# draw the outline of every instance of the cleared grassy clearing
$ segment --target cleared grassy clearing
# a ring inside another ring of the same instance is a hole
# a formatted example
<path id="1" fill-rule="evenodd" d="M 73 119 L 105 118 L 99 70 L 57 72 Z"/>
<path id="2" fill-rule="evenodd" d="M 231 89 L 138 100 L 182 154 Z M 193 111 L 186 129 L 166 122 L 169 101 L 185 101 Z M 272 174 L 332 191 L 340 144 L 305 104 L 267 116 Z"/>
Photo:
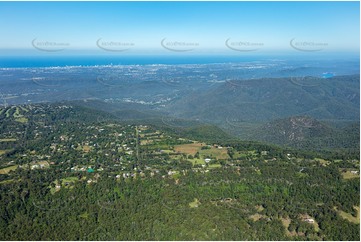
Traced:
<path id="1" fill-rule="evenodd" d="M 13 142 L 18 140 L 15 138 L 2 138 L 4 139 L 0 139 L 0 142 Z"/>
<path id="2" fill-rule="evenodd" d="M 256 150 L 251 150 L 253 151 L 244 151 L 234 152 L 233 158 L 236 159 L 249 157 L 247 156 L 256 156 L 257 154 Z"/>
<path id="3" fill-rule="evenodd" d="M 20 114 L 20 112 L 19 107 L 16 107 L 16 109 L 13 115 L 14 118 L 22 117 L 23 115 Z"/>
<path id="4" fill-rule="evenodd" d="M 0 155 L 6 154 L 6 153 L 10 151 L 11 150 L 0 150 Z"/>
<path id="5" fill-rule="evenodd" d="M 283 225 L 286 229 L 288 232 L 288 228 L 291 222 L 291 219 L 287 217 L 288 218 L 282 218 L 280 219 Z"/>
<path id="6" fill-rule="evenodd" d="M 189 203 L 189 207 L 191 208 L 195 208 L 199 207 L 200 203 L 201 204 L 197 198 L 195 198 L 194 201 Z"/>
<path id="7" fill-rule="evenodd" d="M 9 108 L 6 112 L 5 114 L 7 119 L 8 118 L 10 117 L 10 111 L 14 108 Z"/>
<path id="8" fill-rule="evenodd" d="M 15 121 L 22 123 L 27 123 L 28 121 L 28 119 L 24 117 L 18 117 L 20 118 L 16 118 Z"/>
<path id="9" fill-rule="evenodd" d="M 147 138 L 161 138 L 163 135 L 162 136 L 160 132 L 153 132 L 149 133 L 142 133 L 138 135 L 142 138 L 146 137 Z"/>
<path id="10" fill-rule="evenodd" d="M 221 168 L 222 167 L 221 164 L 210 164 L 208 167 L 212 169 L 217 168 Z"/>
<path id="11" fill-rule="evenodd" d="M 305 214 L 300 214 L 299 217 L 301 220 L 310 224 L 313 225 L 314 228 L 317 233 L 319 230 L 319 226 L 317 222 L 314 217 L 309 216 L 311 215 Z M 314 222 L 309 222 L 306 220 L 311 220 Z"/>
<path id="12" fill-rule="evenodd" d="M 0 174 L 7 174 L 11 171 L 13 171 L 17 169 L 18 165 L 13 165 L 15 166 L 11 166 L 4 168 L 0 169 Z"/>
<path id="13" fill-rule="evenodd" d="M 265 217 L 265 216 L 258 213 L 251 215 L 248 217 L 254 221 L 256 221 L 260 220 L 260 219 Z"/>
<path id="14" fill-rule="evenodd" d="M 261 205 L 259 205 L 255 206 L 255 207 L 257 211 L 258 212 L 262 212 L 264 209 L 265 208 Z"/>
<path id="15" fill-rule="evenodd" d="M 178 160 L 183 156 L 179 155 L 170 155 L 170 157 L 169 155 L 170 159 L 174 160 Z"/>
<path id="16" fill-rule="evenodd" d="M 58 186 L 60 185 L 58 180 L 54 181 L 56 182 L 52 182 L 55 184 L 55 187 L 52 187 L 52 185 L 49 185 L 50 191 L 52 195 L 56 194 L 54 193 L 60 190 L 60 188 Z"/>
<path id="17" fill-rule="evenodd" d="M 90 151 L 91 149 L 92 148 L 88 145 L 84 145 L 82 148 L 83 152 L 87 152 L 86 153 Z"/>
<path id="18" fill-rule="evenodd" d="M 339 210 L 338 209 L 338 214 L 343 218 L 347 220 L 352 223 L 356 224 L 360 224 L 360 207 L 356 206 L 354 206 L 355 211 L 356 209 L 357 215 L 356 217 L 352 216 L 352 214 L 344 212 L 345 211 Z"/>
<path id="19" fill-rule="evenodd" d="M 169 149 L 165 150 L 161 150 L 161 153 L 167 153 L 165 154 L 173 153 L 173 150 L 167 150 Z"/>
<path id="20" fill-rule="evenodd" d="M 16 109 L 13 115 L 13 116 L 15 120 L 16 121 L 22 123 L 27 123 L 28 121 L 29 120 L 25 117 L 23 116 L 25 115 L 20 114 L 20 108 L 18 107 L 16 107 Z"/>
<path id="21" fill-rule="evenodd" d="M 351 172 L 351 170 L 346 170 L 348 171 L 340 171 L 343 178 L 343 179 L 347 179 L 345 180 L 349 179 L 360 178 L 360 177 L 359 173 L 355 173 L 357 174 Z"/>
<path id="22" fill-rule="evenodd" d="M 74 183 L 78 181 L 79 180 L 78 177 L 65 177 L 67 178 L 63 178 L 61 184 L 64 187 L 72 187 L 73 184 L 71 183 Z"/>
<path id="23" fill-rule="evenodd" d="M 199 159 L 196 158 L 192 159 L 188 159 L 191 163 L 192 161 L 193 166 L 196 165 L 205 165 L 205 163 L 204 159 Z"/>
<path id="24" fill-rule="evenodd" d="M 211 149 L 201 150 L 199 151 L 200 155 L 204 156 L 205 157 L 213 157 L 219 159 L 226 159 L 230 158 L 227 152 L 227 149 L 220 149 L 212 147 Z"/>
<path id="25" fill-rule="evenodd" d="M 158 138 L 153 138 L 155 139 L 144 139 L 140 141 L 140 145 L 144 145 L 153 144 L 156 142 L 161 142 L 162 140 Z"/>
<path id="26" fill-rule="evenodd" d="M 46 161 L 40 161 L 38 162 L 32 163 L 31 165 L 32 169 L 37 168 L 49 168 L 50 166 L 50 164 Z"/>
<path id="27" fill-rule="evenodd" d="M 211 147 L 208 149 L 203 149 L 201 148 L 207 145 L 204 143 L 193 143 L 191 144 L 175 145 L 174 148 L 175 151 L 178 152 L 190 155 L 195 155 L 198 151 L 202 158 L 207 158 L 207 157 L 211 158 L 222 159 L 228 159 L 229 157 L 228 152 L 227 154 L 227 149 L 223 148 L 221 149 L 213 147 Z"/>
<path id="28" fill-rule="evenodd" d="M 150 150 L 157 150 L 155 151 L 162 150 L 168 150 L 170 149 L 169 145 L 163 144 L 149 144 L 145 146 Z"/>
<path id="29" fill-rule="evenodd" d="M 330 163 L 331 162 L 320 158 L 315 158 L 314 160 L 319 162 L 320 164 L 324 166 L 328 166 Z"/>
<path id="30" fill-rule="evenodd" d="M 79 216 L 79 217 L 84 219 L 88 219 L 89 214 L 86 212 L 80 215 Z"/>

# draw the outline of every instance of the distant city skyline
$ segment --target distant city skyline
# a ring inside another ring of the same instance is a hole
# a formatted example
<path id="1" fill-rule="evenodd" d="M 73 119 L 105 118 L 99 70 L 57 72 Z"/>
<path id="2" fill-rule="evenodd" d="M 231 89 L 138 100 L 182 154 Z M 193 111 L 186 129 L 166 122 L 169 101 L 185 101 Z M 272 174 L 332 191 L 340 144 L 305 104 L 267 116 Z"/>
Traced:
<path id="1" fill-rule="evenodd" d="M 360 33 L 359 12 L 360 2 L 0 2 L 0 50 L 3 55 L 32 54 L 116 54 L 120 55 L 139 54 L 234 54 L 298 53 L 359 53 Z"/>

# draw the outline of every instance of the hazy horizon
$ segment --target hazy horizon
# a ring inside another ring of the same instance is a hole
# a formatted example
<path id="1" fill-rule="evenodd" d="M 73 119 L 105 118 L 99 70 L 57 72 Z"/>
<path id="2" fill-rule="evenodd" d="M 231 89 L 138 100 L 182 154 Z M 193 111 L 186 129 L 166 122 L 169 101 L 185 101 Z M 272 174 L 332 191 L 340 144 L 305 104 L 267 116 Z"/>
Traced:
<path id="1" fill-rule="evenodd" d="M 359 2 L 0 2 L 0 15 L 2 20 L 0 24 L 0 56 L 23 55 L 45 56 L 68 55 L 116 55 L 120 56 L 137 55 L 266 55 L 280 54 L 305 56 L 344 54 L 359 55 L 360 32 L 359 19 Z"/>

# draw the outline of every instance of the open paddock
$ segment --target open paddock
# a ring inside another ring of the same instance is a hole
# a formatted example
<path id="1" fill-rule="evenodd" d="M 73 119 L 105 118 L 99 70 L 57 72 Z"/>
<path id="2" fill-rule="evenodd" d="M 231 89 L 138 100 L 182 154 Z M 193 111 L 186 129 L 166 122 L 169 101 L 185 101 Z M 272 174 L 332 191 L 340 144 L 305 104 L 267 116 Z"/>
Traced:
<path id="1" fill-rule="evenodd" d="M 352 214 L 342 211 L 343 210 L 339 210 L 337 211 L 340 216 L 345 219 L 352 223 L 356 224 L 360 224 L 360 207 L 356 206 L 354 206 L 355 211 L 356 210 L 357 215 L 355 218 Z"/>
<path id="2" fill-rule="evenodd" d="M 0 174 L 7 174 L 11 171 L 13 171 L 17 169 L 18 167 L 18 165 L 15 165 L 11 166 L 0 169 Z"/>
<path id="3" fill-rule="evenodd" d="M 211 149 L 201 150 L 199 152 L 201 156 L 206 157 L 212 157 L 218 159 L 228 159 L 230 158 L 228 154 L 227 149 L 223 148 L 224 149 L 220 149 L 212 147 Z"/>
<path id="4" fill-rule="evenodd" d="M 0 138 L 0 142 L 14 142 L 18 140 L 15 138 L 2 138 L 1 140 Z"/>

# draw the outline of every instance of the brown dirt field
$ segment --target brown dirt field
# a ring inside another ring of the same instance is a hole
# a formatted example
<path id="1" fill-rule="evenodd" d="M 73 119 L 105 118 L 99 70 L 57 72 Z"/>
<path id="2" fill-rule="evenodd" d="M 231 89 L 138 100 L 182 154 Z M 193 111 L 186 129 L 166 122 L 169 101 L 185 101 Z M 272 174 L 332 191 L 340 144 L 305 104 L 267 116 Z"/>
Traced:
<path id="1" fill-rule="evenodd" d="M 86 153 L 90 151 L 91 149 L 91 147 L 87 145 L 84 145 L 83 148 L 83 152 L 87 152 Z"/>
<path id="2" fill-rule="evenodd" d="M 206 144 L 202 143 L 191 143 L 193 144 L 188 144 L 178 145 L 174 146 L 174 150 L 177 152 L 189 154 L 194 155 L 199 151 L 202 149 L 200 148 Z"/>

